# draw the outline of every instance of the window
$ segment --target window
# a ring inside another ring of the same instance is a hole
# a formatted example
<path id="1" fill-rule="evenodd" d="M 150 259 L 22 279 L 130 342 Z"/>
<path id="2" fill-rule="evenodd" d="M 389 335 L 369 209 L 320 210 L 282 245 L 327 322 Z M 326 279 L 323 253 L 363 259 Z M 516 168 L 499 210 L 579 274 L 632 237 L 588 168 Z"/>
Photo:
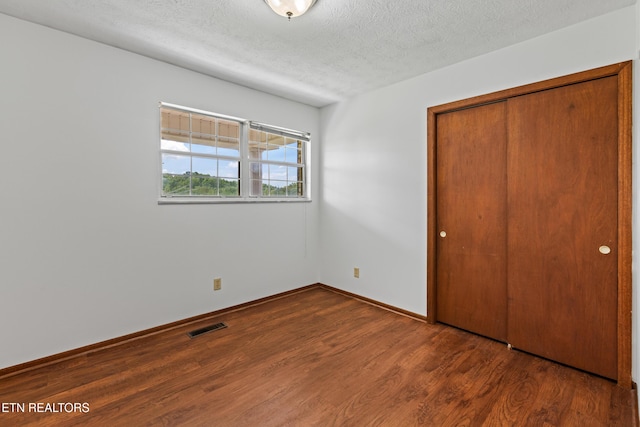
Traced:
<path id="1" fill-rule="evenodd" d="M 304 197 L 304 159 L 303 141 L 291 133 L 268 126 L 251 122 L 249 135 L 250 183 L 250 196 L 269 197 Z"/>
<path id="2" fill-rule="evenodd" d="M 169 203 L 193 202 L 283 200 L 308 200 L 307 157 L 306 147 L 310 134 L 246 120 L 169 104 L 161 103 L 160 108 L 161 135 L 160 150 L 162 169 L 160 202 Z"/>
<path id="3" fill-rule="evenodd" d="M 189 196 L 240 196 L 240 131 L 242 123 L 238 120 L 230 119 L 170 108 L 161 107 L 162 197 Z"/>

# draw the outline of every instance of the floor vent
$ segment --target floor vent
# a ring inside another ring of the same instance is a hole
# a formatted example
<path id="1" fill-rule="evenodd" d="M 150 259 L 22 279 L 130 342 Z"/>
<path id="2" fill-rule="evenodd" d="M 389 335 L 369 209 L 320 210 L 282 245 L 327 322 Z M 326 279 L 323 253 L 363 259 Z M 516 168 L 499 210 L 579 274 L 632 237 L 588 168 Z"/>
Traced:
<path id="1" fill-rule="evenodd" d="M 227 325 L 224 323 L 217 323 L 212 325 L 195 330 L 188 333 L 189 337 L 192 338 L 196 337 L 203 334 L 217 330 L 227 328 Z"/>

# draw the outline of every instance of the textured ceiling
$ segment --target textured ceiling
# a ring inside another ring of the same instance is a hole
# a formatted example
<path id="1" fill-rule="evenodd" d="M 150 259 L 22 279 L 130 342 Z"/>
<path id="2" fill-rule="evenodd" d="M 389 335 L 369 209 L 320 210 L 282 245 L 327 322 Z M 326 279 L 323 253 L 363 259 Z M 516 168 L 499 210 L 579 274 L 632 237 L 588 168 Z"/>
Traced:
<path id="1" fill-rule="evenodd" d="M 391 84 L 561 28 L 633 4 L 634 0 L 321 0 L 305 15 L 288 21 L 272 12 L 262 0 L 0 0 L 0 13 L 38 23 L 243 85 L 316 106 L 322 106 L 370 90 Z"/>

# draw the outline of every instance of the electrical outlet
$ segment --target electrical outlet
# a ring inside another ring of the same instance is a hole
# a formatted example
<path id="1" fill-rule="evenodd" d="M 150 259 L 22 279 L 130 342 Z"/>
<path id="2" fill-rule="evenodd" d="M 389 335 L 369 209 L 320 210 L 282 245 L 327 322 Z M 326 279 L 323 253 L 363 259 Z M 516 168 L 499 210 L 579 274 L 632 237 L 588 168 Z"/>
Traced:
<path id="1" fill-rule="evenodd" d="M 214 291 L 221 290 L 222 286 L 222 279 L 220 278 L 214 278 L 213 283 L 213 289 Z"/>
<path id="2" fill-rule="evenodd" d="M 354 271 L 353 274 L 355 278 L 359 278 L 360 276 L 360 269 L 358 267 L 354 267 Z"/>

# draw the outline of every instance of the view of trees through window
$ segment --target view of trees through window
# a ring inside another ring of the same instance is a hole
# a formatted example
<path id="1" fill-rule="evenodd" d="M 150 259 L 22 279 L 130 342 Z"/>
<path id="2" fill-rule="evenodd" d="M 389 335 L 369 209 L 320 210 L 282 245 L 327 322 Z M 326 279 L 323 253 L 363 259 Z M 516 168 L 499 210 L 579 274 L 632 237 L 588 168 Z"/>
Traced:
<path id="1" fill-rule="evenodd" d="M 239 188 L 237 179 L 232 181 L 195 172 L 195 173 L 186 172 L 180 175 L 167 173 L 163 173 L 163 193 L 179 196 L 182 195 L 193 195 L 214 196 L 218 195 L 227 196 L 235 196 L 239 195 Z M 288 195 L 297 194 L 299 190 L 299 186 L 296 182 L 285 187 L 270 185 L 263 183 L 261 185 L 261 194 L 266 195 L 286 197 Z"/>
<path id="2" fill-rule="evenodd" d="M 305 140 L 297 139 L 295 132 L 260 124 L 254 125 L 242 120 L 171 106 L 162 105 L 160 109 L 161 117 L 161 140 L 160 149 L 162 165 L 162 197 L 302 198 L 306 196 L 305 183 Z"/>
<path id="3" fill-rule="evenodd" d="M 196 172 L 192 174 L 188 171 L 180 175 L 177 174 L 163 173 L 163 193 L 173 195 L 208 195 L 215 196 L 219 195 L 230 196 L 235 196 L 239 195 L 239 188 L 237 179 L 232 181 Z"/>

